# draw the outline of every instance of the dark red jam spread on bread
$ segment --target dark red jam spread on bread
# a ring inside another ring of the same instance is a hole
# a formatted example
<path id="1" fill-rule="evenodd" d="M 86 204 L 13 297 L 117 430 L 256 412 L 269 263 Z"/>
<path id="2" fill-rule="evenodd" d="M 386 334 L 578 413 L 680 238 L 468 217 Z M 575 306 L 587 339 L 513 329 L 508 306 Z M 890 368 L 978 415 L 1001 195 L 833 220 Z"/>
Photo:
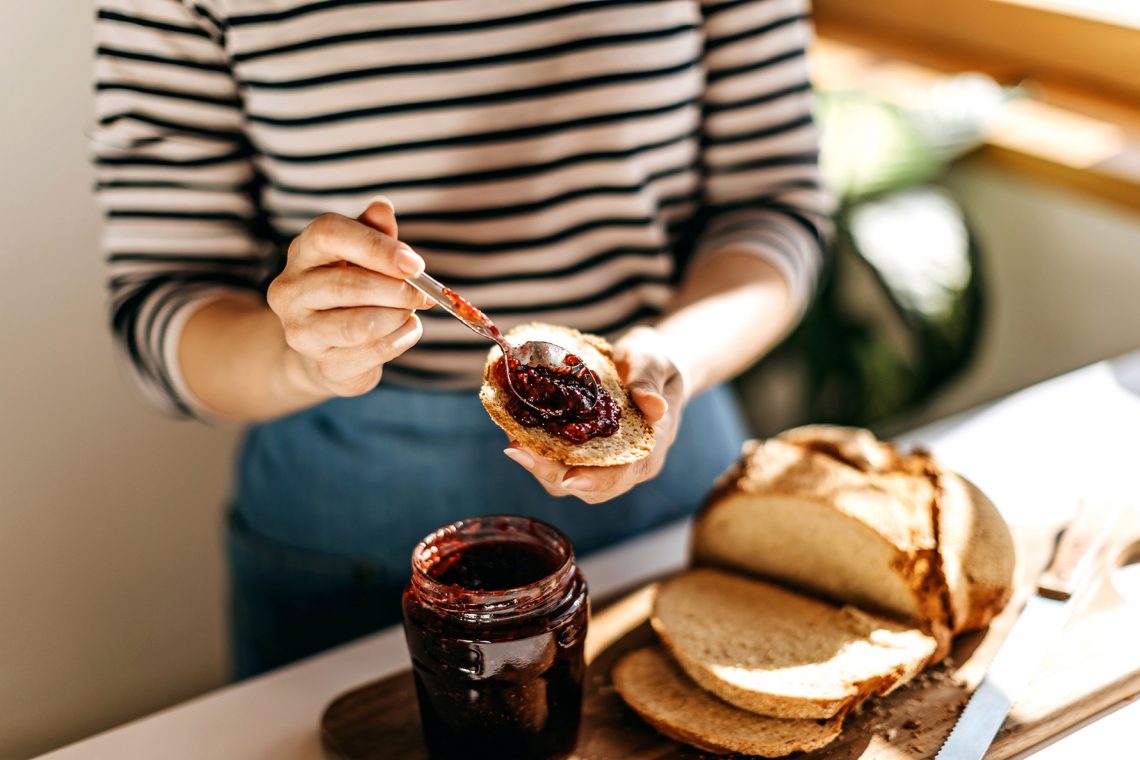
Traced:
<path id="1" fill-rule="evenodd" d="M 492 373 L 496 383 L 507 399 L 505 406 L 511 417 L 524 426 L 542 428 L 547 432 L 573 444 L 582 444 L 594 438 L 612 436 L 620 427 L 621 407 L 602 385 L 596 373 L 584 365 L 579 357 L 569 353 L 564 360 L 564 367 L 554 368 L 522 364 L 513 358 L 505 362 L 502 356 L 493 364 Z M 541 409 L 550 410 L 550 414 L 544 414 L 526 405 L 512 392 L 512 388 L 530 404 Z M 594 387 L 582 375 L 589 372 L 595 380 L 598 396 L 595 400 Z M 509 362 L 510 382 L 508 387 L 506 375 Z"/>

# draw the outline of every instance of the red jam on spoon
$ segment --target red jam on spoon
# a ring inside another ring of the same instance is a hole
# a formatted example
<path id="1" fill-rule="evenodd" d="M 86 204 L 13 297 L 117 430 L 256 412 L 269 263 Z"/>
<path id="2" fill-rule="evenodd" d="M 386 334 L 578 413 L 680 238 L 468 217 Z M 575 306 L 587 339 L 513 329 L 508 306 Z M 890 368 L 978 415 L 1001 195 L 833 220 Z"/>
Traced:
<path id="1" fill-rule="evenodd" d="M 458 315 L 466 321 L 485 325 L 497 343 L 501 338 L 501 333 L 489 318 L 480 310 L 449 287 L 443 287 L 442 291 Z"/>

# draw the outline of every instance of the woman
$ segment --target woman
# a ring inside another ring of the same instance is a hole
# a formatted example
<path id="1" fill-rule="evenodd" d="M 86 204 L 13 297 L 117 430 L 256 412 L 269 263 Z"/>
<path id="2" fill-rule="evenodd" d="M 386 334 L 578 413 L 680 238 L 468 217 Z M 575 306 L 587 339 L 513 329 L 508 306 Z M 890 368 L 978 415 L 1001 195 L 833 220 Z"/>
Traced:
<path id="1" fill-rule="evenodd" d="M 236 673 L 247 676 L 396 621 L 411 548 L 427 532 L 458 517 L 495 512 L 532 514 L 562 527 L 581 554 L 687 513 L 735 454 L 745 431 L 723 382 L 762 356 L 798 318 L 814 285 L 825 209 L 818 183 L 804 51 L 807 30 L 800 0 L 387 0 L 101 0 L 99 14 L 97 162 L 110 265 L 114 332 L 142 388 L 155 403 L 180 414 L 250 423 L 238 465 L 229 532 Z M 656 428 L 657 447 L 643 463 L 613 468 L 564 467 L 506 441 L 479 405 L 475 392 L 488 346 L 401 281 L 425 269 L 479 305 L 503 328 L 537 319 L 608 335 L 635 401 Z"/>

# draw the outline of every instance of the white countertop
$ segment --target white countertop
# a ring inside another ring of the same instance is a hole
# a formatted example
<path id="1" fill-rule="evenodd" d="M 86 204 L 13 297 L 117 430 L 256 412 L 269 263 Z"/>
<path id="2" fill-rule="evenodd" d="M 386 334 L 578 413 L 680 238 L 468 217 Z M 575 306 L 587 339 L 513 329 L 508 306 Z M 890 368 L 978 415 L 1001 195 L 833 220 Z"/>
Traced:
<path id="1" fill-rule="evenodd" d="M 924 443 L 952 468 L 963 472 L 987 492 L 1011 523 L 1054 521 L 1071 514 L 1078 496 L 1099 493 L 1130 494 L 1140 503 L 1140 443 L 1140 356 L 1140 352 L 1127 358 L 1090 366 L 1028 389 L 999 402 L 929 426 L 902 437 L 903 441 Z M 160 756 L 166 760 L 327 760 L 318 738 L 318 722 L 325 705 L 341 692 L 409 666 L 401 629 L 394 627 L 308 660 L 206 695 L 42 756 L 51 760 L 149 760 Z M 677 523 L 584 559 L 581 564 L 595 596 L 599 597 L 681 566 L 684 560 L 688 524 Z M 1106 713 L 1037 750 L 1034 758 L 1116 757 L 1120 747 L 1132 745 L 1140 715 L 1140 700 Z"/>

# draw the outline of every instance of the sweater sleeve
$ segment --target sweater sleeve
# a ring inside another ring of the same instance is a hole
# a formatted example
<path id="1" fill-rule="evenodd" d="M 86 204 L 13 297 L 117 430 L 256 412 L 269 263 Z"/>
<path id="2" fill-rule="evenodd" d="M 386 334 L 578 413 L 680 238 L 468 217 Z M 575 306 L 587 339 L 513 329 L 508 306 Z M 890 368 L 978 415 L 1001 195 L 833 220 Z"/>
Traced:
<path id="1" fill-rule="evenodd" d="M 241 104 L 225 52 L 225 27 L 206 3 L 175 0 L 97 0 L 96 119 L 91 135 L 97 179 L 96 192 L 105 216 L 103 247 L 109 270 L 110 316 L 115 343 L 139 389 L 158 407 L 180 416 L 203 413 L 183 382 L 176 357 L 182 326 L 198 308 L 219 297 L 261 298 L 262 286 L 275 262 L 273 246 L 255 232 L 259 212 L 256 198 L 257 178 L 248 141 L 244 136 Z"/>
<path id="2" fill-rule="evenodd" d="M 810 36 L 806 0 L 704 0 L 706 90 L 702 134 L 704 226 L 695 246 L 695 258 L 727 250 L 752 252 L 773 264 L 788 281 L 797 313 L 802 313 L 811 298 L 823 258 L 823 242 L 829 226 L 830 198 L 821 186 L 818 164 L 818 133 L 811 114 L 811 90 L 804 50 Z"/>

